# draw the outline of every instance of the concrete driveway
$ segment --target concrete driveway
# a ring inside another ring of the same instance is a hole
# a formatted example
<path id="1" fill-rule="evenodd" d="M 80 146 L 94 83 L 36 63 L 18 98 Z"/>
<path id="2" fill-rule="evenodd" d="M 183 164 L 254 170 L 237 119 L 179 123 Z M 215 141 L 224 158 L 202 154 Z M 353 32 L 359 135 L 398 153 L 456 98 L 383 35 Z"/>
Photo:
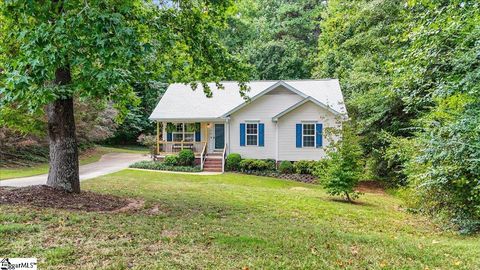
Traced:
<path id="1" fill-rule="evenodd" d="M 129 167 L 127 166 L 138 161 L 146 160 L 150 159 L 148 155 L 127 153 L 109 153 L 104 155 L 103 155 L 99 161 L 85 165 L 80 166 L 80 181 L 84 180 L 89 179 L 108 174 L 122 170 Z M 47 178 L 47 174 L 34 176 L 0 181 L 0 186 L 13 186 L 18 187 L 25 186 L 46 184 Z"/>

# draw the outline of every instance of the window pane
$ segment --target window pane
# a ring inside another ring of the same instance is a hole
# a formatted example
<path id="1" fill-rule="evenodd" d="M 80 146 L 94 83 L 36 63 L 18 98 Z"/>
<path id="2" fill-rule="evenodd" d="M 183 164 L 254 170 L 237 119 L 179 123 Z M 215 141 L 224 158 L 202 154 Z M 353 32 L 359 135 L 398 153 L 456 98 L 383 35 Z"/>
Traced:
<path id="1" fill-rule="evenodd" d="M 194 133 L 185 133 L 185 141 L 190 142 L 194 141 Z"/>
<path id="2" fill-rule="evenodd" d="M 246 125 L 247 127 L 246 133 L 249 134 L 257 134 L 257 124 L 248 124 Z"/>
<path id="3" fill-rule="evenodd" d="M 314 136 L 303 136 L 303 146 L 306 147 L 314 147 L 315 140 Z"/>
<path id="4" fill-rule="evenodd" d="M 187 132 L 191 132 L 195 130 L 195 123 L 188 123 L 186 124 L 185 125 L 185 131 Z"/>
<path id="5" fill-rule="evenodd" d="M 315 135 L 315 125 L 313 124 L 303 124 L 303 135 Z"/>
<path id="6" fill-rule="evenodd" d="M 257 145 L 257 135 L 247 135 L 247 145 Z"/>
<path id="7" fill-rule="evenodd" d="M 173 133 L 173 141 L 182 141 L 183 137 L 182 139 L 182 133 Z"/>
<path id="8" fill-rule="evenodd" d="M 181 123 L 177 124 L 176 125 L 176 132 L 182 132 L 183 130 L 183 124 Z"/>

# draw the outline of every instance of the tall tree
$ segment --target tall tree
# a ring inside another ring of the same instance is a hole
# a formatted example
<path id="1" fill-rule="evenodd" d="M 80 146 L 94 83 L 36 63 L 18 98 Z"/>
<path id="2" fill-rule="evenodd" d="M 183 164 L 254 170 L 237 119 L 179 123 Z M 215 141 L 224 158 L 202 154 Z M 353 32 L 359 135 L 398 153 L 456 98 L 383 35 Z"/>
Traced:
<path id="1" fill-rule="evenodd" d="M 321 25 L 322 33 L 319 43 L 319 53 L 317 75 L 339 77 L 346 97 L 350 115 L 358 122 L 364 139 L 362 144 L 377 177 L 413 188 L 409 202 L 415 201 L 419 210 L 446 220 L 466 233 L 480 230 L 480 178 L 479 111 L 480 59 L 478 55 L 480 43 L 480 3 L 476 1 L 431 1 L 427 0 L 409 1 L 384 0 L 374 1 L 349 1 L 331 0 Z"/>
<path id="2" fill-rule="evenodd" d="M 132 83 L 142 78 L 164 74 L 176 81 L 188 82 L 203 81 L 218 81 L 226 77 L 244 81 L 243 67 L 217 40 L 218 28 L 225 25 L 225 15 L 232 1 L 163 1 L 152 3 L 140 0 L 132 1 L 111 0 L 77 1 L 55 0 L 51 1 L 1 1 L 0 6 L 0 60 L 2 105 L 10 104 L 36 111 L 46 106 L 50 147 L 50 168 L 47 184 L 71 192 L 80 192 L 77 142 L 75 134 L 73 99 L 107 99 L 114 103 L 121 116 L 126 114 L 127 105 L 139 103 L 132 89 Z M 205 87 L 206 95 L 210 94 L 209 88 Z"/>
<path id="3" fill-rule="evenodd" d="M 294 1 L 276 0 L 243 0 L 237 2 L 237 8 L 229 19 L 229 27 L 223 36 L 227 46 L 244 57 L 255 69 L 252 79 L 303 79 L 311 77 L 316 52 L 319 33 L 319 24 L 321 12 L 325 7 L 324 1 L 318 0 L 298 0 Z"/>
<path id="4" fill-rule="evenodd" d="M 319 40 L 319 52 L 315 73 L 315 77 L 330 77 L 339 78 L 345 96 L 349 114 L 358 124 L 358 131 L 362 136 L 362 144 L 365 153 L 369 158 L 369 167 L 377 178 L 396 183 L 401 183 L 405 180 L 396 163 L 389 162 L 384 155 L 390 143 L 385 139 L 384 132 L 397 136 L 409 136 L 412 132 L 408 129 L 411 120 L 417 116 L 404 110 L 406 105 L 401 96 L 392 86 L 393 74 L 391 63 L 406 44 L 399 38 L 403 27 L 401 14 L 403 6 L 403 1 L 397 0 L 389 0 L 371 1 L 367 0 L 355 1 L 345 1 L 333 0 L 328 2 L 328 6 L 321 24 L 322 34 Z"/>

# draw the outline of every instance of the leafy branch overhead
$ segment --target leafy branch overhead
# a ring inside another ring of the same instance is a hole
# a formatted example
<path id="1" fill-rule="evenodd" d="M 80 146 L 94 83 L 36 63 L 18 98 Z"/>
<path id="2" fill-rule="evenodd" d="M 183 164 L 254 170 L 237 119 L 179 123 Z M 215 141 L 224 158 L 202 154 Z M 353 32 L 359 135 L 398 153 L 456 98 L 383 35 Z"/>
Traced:
<path id="1" fill-rule="evenodd" d="M 217 39 L 217 30 L 225 25 L 225 14 L 231 3 L 227 1 L 182 1 L 172 6 L 159 6 L 141 1 L 111 1 L 47 1 L 43 2 L 17 1 L 2 1 L 0 8 L 1 19 L 0 66 L 2 70 L 0 85 L 3 104 L 13 104 L 33 111 L 55 100 L 70 97 L 79 97 L 85 99 L 107 99 L 113 101 L 118 109 L 124 114 L 127 106 L 139 102 L 132 88 L 133 83 L 153 76 L 179 82 L 197 82 L 218 81 L 225 79 L 246 80 L 247 66 L 243 64 L 226 50 Z M 71 82 L 65 85 L 54 83 L 55 73 L 59 67 L 67 67 L 71 73 Z M 211 90 L 206 86 L 204 90 L 208 96 Z"/>

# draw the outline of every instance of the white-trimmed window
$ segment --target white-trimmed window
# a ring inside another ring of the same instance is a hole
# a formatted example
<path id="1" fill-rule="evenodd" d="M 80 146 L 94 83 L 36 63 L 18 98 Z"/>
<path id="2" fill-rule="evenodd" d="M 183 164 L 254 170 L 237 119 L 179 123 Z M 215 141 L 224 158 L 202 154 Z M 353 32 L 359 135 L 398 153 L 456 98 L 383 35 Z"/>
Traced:
<path id="1" fill-rule="evenodd" d="M 176 126 L 175 131 L 172 132 L 172 135 L 173 141 L 180 141 L 193 142 L 195 139 L 195 132 L 187 132 L 187 125 L 194 125 L 194 123 L 189 124 L 181 123 L 177 123 Z"/>
<path id="2" fill-rule="evenodd" d="M 246 145 L 249 146 L 258 146 L 258 123 L 246 123 Z"/>
<path id="3" fill-rule="evenodd" d="M 302 123 L 302 146 L 305 147 L 315 147 L 316 143 L 315 124 L 316 123 Z"/>

